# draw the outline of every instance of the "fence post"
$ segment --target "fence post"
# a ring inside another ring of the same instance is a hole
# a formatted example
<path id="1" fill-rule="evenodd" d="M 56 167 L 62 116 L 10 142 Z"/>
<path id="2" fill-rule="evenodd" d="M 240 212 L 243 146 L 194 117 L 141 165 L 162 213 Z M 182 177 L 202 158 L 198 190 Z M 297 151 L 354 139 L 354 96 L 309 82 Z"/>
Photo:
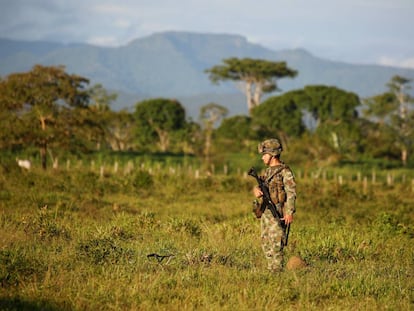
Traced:
<path id="1" fill-rule="evenodd" d="M 58 157 L 55 157 L 55 159 L 53 159 L 53 169 L 58 169 Z"/>
<path id="2" fill-rule="evenodd" d="M 367 195 L 368 191 L 368 181 L 366 175 L 363 179 L 363 194 L 366 195 Z"/>
<path id="3" fill-rule="evenodd" d="M 390 173 L 388 173 L 387 176 L 387 185 L 390 186 L 392 185 L 392 177 Z"/>

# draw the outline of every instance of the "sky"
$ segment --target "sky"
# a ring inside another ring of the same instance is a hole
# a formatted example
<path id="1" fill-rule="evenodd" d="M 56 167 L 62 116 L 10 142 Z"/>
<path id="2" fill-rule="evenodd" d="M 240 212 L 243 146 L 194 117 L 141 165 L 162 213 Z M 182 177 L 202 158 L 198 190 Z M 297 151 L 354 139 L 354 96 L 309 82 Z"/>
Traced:
<path id="1" fill-rule="evenodd" d="M 67 43 L 88 43 L 101 46 L 122 46 L 135 39 L 166 31 L 182 31 L 200 33 L 232 34 L 244 36 L 248 41 L 275 50 L 302 48 L 321 58 L 359 64 L 376 64 L 414 68 L 414 0 L 69 0 L 0 0 L 0 37 L 21 40 L 37 40 Z"/>

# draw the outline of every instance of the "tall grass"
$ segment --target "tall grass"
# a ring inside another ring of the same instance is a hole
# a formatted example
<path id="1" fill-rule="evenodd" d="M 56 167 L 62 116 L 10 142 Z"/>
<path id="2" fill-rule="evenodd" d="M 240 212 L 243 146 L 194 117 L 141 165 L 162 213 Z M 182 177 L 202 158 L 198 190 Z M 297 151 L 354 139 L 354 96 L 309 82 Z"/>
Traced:
<path id="1" fill-rule="evenodd" d="M 363 192 L 360 180 L 348 178 L 341 184 L 334 180 L 298 178 L 297 212 L 285 256 L 301 256 L 307 263 L 307 268 L 274 274 L 267 272 L 260 247 L 259 224 L 251 212 L 253 180 L 239 174 L 202 176 L 197 178 L 192 174 L 172 174 L 167 170 L 150 170 L 146 167 L 126 174 L 105 173 L 102 177 L 98 171 L 66 170 L 24 172 L 14 169 L 0 171 L 0 310 L 280 310 L 412 310 L 414 306 L 414 238 L 413 213 L 414 199 L 409 179 L 390 185 L 379 180 Z"/>

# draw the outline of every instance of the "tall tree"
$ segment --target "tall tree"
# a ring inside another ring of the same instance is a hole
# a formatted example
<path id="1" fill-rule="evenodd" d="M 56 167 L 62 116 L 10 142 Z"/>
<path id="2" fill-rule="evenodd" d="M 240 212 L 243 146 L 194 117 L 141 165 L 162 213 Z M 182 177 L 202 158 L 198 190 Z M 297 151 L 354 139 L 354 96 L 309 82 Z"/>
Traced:
<path id="1" fill-rule="evenodd" d="M 119 111 L 109 111 L 104 115 L 106 116 L 105 121 L 104 130 L 105 136 L 104 136 L 106 143 L 110 146 L 112 150 L 119 151 L 124 151 L 133 149 L 134 145 L 134 128 L 135 124 L 133 115 L 129 112 L 125 110 Z"/>
<path id="2" fill-rule="evenodd" d="M 222 120 L 228 113 L 228 109 L 222 106 L 215 103 L 209 103 L 209 104 L 202 106 L 200 110 L 200 119 L 202 123 L 204 129 L 205 137 L 204 150 L 204 154 L 206 159 L 206 163 L 209 164 L 210 160 L 212 144 L 212 139 L 214 127 L 216 126 L 218 122 Z"/>
<path id="3" fill-rule="evenodd" d="M 390 81 L 387 85 L 389 89 L 388 92 L 374 96 L 365 100 L 367 108 L 364 110 L 365 116 L 372 118 L 382 126 L 378 129 L 385 130 L 388 126 L 394 133 L 394 139 L 395 145 L 400 151 L 400 157 L 404 167 L 407 163 L 409 150 L 412 144 L 414 132 L 414 113 L 410 107 L 414 101 L 414 99 L 409 95 L 408 91 L 411 87 L 411 80 L 397 75 L 390 79 Z"/>
<path id="4" fill-rule="evenodd" d="M 185 114 L 185 110 L 181 104 L 176 100 L 161 98 L 143 100 L 135 105 L 135 109 L 134 116 L 136 124 L 136 130 L 138 141 L 144 149 L 149 149 L 145 147 L 148 145 L 158 144 L 160 151 L 164 152 L 168 150 L 172 132 L 179 130 L 185 127 L 186 123 Z"/>
<path id="5" fill-rule="evenodd" d="M 1 111 L 7 111 L 16 122 L 8 125 L 7 131 L 19 133 L 17 142 L 26 145 L 33 144 L 40 149 L 42 167 L 46 169 L 48 147 L 52 144 L 61 146 L 70 143 L 80 123 L 86 121 L 83 117 L 82 110 L 87 108 L 89 97 L 85 87 L 89 82 L 86 78 L 66 73 L 63 66 L 51 67 L 35 65 L 30 72 L 12 74 L 0 81 L 0 101 Z"/>
<path id="6" fill-rule="evenodd" d="M 90 108 L 93 114 L 92 115 L 96 123 L 99 124 L 101 131 L 90 131 L 89 133 L 85 133 L 90 137 L 89 139 L 96 142 L 96 149 L 100 151 L 102 143 L 106 142 L 113 147 L 117 148 L 121 145 L 115 139 L 115 143 L 113 140 L 112 124 L 113 125 L 117 123 L 118 113 L 112 111 L 110 107 L 117 97 L 117 93 L 109 93 L 101 84 L 97 84 L 89 89 L 90 103 Z M 126 128 L 128 123 L 125 123 Z"/>
<path id="7" fill-rule="evenodd" d="M 286 62 L 275 62 L 266 60 L 246 58 L 241 59 L 237 58 L 229 58 L 223 60 L 224 65 L 218 65 L 204 71 L 209 74 L 210 80 L 214 83 L 219 83 L 219 81 L 232 80 L 232 81 L 241 82 L 246 96 L 249 113 L 251 113 L 252 109 L 260 104 L 263 93 L 269 93 L 278 90 L 277 81 L 279 79 L 287 77 L 293 78 L 297 75 L 297 71 L 287 67 Z"/>

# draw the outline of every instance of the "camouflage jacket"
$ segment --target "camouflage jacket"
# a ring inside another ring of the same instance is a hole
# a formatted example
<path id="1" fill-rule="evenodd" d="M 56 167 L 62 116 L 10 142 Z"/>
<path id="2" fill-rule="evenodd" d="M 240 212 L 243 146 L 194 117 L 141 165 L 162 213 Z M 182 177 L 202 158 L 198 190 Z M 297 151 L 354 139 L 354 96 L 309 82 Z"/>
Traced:
<path id="1" fill-rule="evenodd" d="M 295 179 L 293 173 L 289 167 L 283 163 L 279 165 L 267 168 L 263 177 L 263 179 L 268 186 L 270 195 L 272 200 L 275 204 L 280 204 L 283 206 L 283 210 L 284 214 L 291 215 L 295 212 L 296 190 L 296 184 Z"/>

